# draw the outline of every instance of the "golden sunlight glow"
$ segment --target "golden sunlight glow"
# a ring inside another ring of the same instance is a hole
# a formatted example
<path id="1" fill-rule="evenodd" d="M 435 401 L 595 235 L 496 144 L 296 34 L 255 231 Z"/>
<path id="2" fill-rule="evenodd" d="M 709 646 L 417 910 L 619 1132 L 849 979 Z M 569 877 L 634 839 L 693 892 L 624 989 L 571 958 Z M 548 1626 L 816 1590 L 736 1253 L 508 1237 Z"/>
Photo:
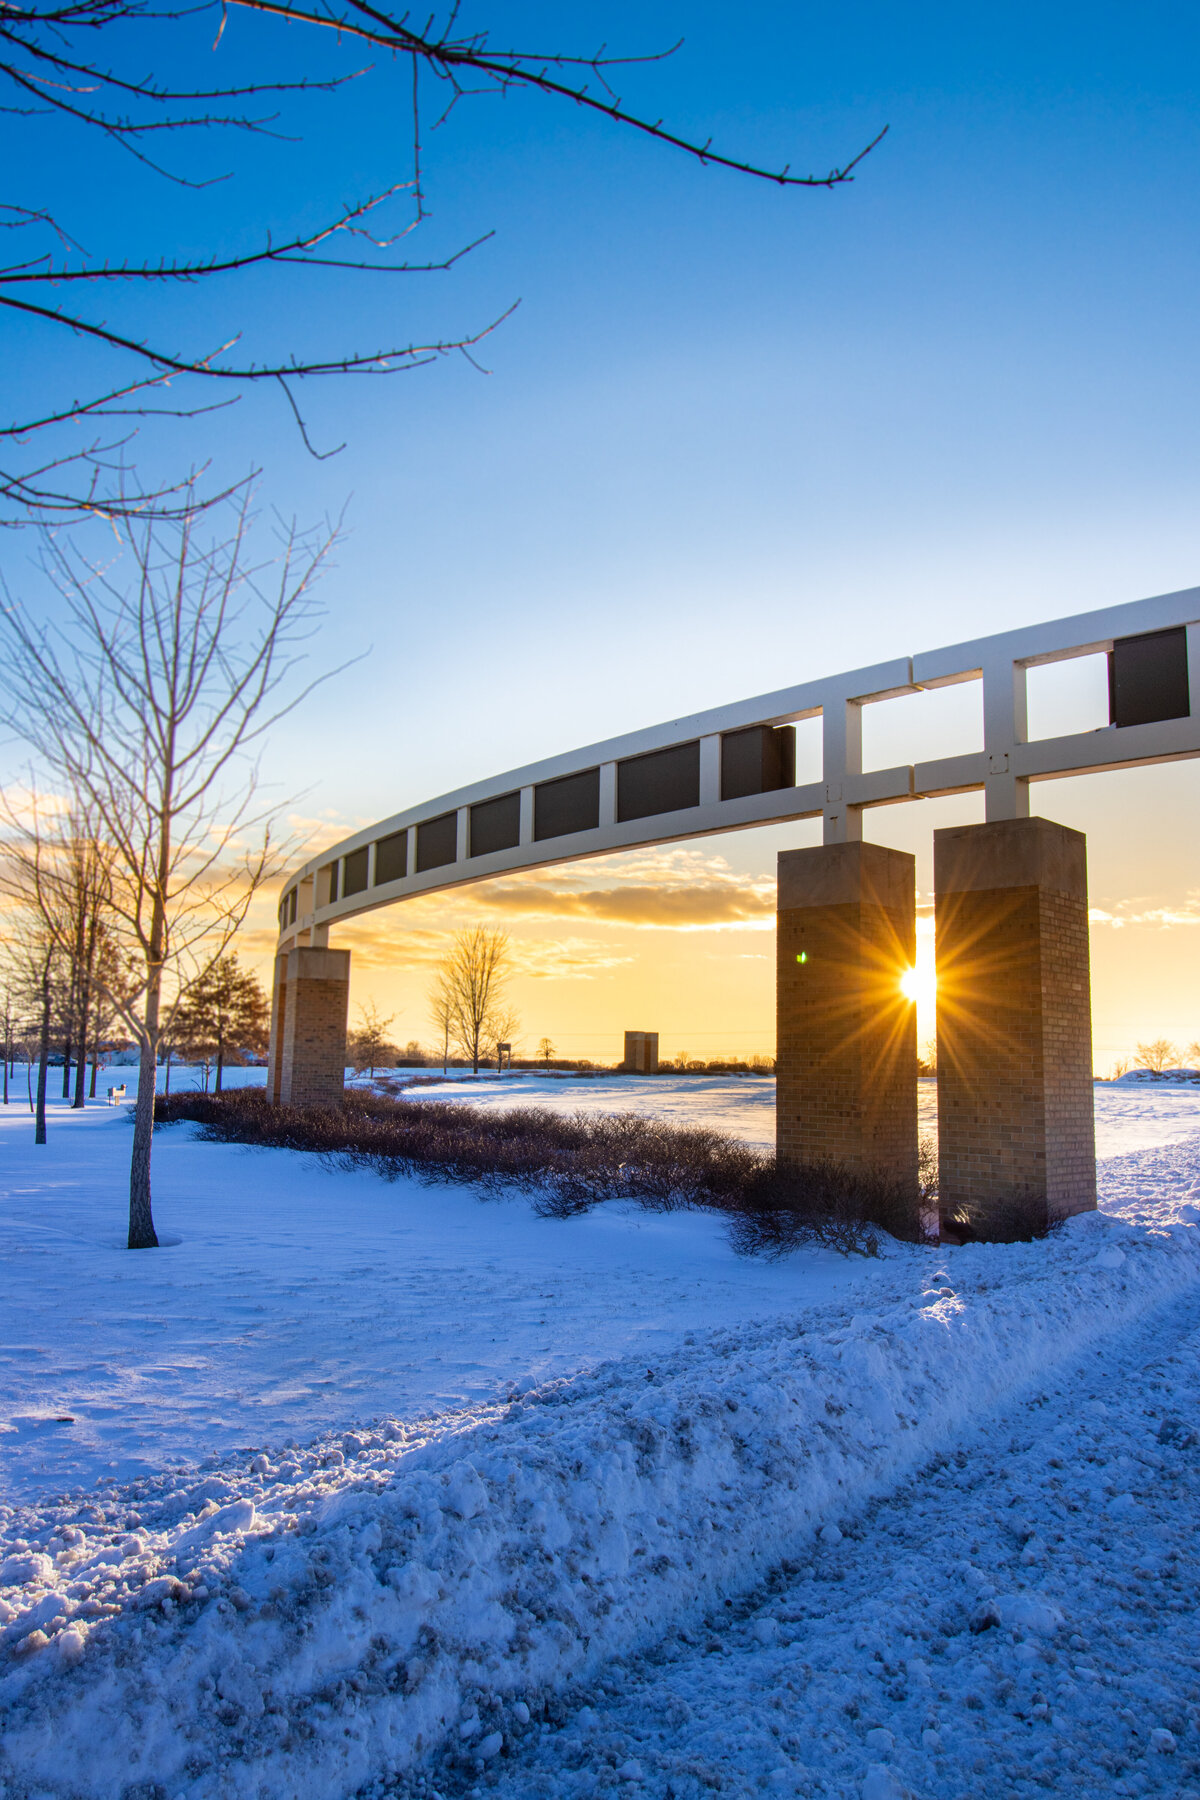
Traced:
<path id="1" fill-rule="evenodd" d="M 936 975 L 931 964 L 920 965 L 906 970 L 900 981 L 901 990 L 910 1001 L 924 1008 L 933 1006 L 936 996 Z"/>

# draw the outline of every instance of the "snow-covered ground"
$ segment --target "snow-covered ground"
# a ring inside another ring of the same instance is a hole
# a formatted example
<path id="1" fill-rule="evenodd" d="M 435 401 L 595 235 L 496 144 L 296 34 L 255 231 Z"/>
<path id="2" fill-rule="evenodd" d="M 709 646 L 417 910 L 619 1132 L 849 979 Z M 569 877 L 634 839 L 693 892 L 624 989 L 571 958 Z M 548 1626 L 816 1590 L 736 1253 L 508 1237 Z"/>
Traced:
<path id="1" fill-rule="evenodd" d="M 0 1360 L 0 1457 L 10 1489 L 0 1515 L 0 1775 L 4 1798 L 330 1799 L 355 1793 L 651 1796 L 798 1794 L 869 1800 L 1072 1792 L 1200 1795 L 1195 1543 L 1200 1537 L 1200 1094 L 1152 1088 L 1097 1089 L 1104 1211 L 1037 1245 L 895 1250 L 877 1263 L 803 1255 L 773 1266 L 734 1259 L 718 1221 L 605 1208 L 567 1223 L 536 1220 L 520 1199 L 480 1203 L 468 1191 L 331 1172 L 289 1153 L 200 1144 L 186 1126 L 156 1137 L 156 1211 L 173 1248 L 133 1256 L 118 1248 L 129 1126 L 120 1111 L 52 1112 L 50 1145 L 36 1150 L 27 1113 L 0 1115 L 0 1251 L 6 1328 Z"/>
<path id="2" fill-rule="evenodd" d="M 408 1098 L 461 1101 L 492 1109 L 537 1105 L 561 1112 L 626 1111 L 659 1117 L 679 1125 L 699 1125 L 722 1131 L 766 1150 L 774 1149 L 776 1085 L 773 1077 L 729 1076 L 655 1076 L 605 1075 L 574 1079 L 530 1074 L 492 1075 L 474 1078 L 469 1075 L 408 1088 Z M 1097 1154 L 1101 1158 L 1181 1140 L 1200 1131 L 1200 1085 L 1155 1083 L 1149 1093 L 1144 1086 L 1103 1083 L 1095 1087 Z M 928 1077 L 918 1082 L 919 1130 L 932 1138 L 937 1132 L 936 1080 Z M 399 1080 L 412 1072 L 396 1072 Z"/>
<path id="3" fill-rule="evenodd" d="M 1195 1796 L 1200 1790 L 1200 1556 L 1200 1304 L 1194 1289 L 1162 1315 L 1062 1366 L 1031 1393 L 970 1430 L 882 1503 L 870 1503 L 810 1541 L 795 1560 L 752 1593 L 663 1638 L 646 1654 L 612 1662 L 526 1739 L 484 1789 L 491 1800 L 587 1800 L 604 1792 L 703 1800 L 710 1794 L 827 1795 L 892 1800 L 906 1793 L 934 1800 L 1043 1794 Z"/>
<path id="4" fill-rule="evenodd" d="M 387 1412 L 415 1418 L 495 1400 L 513 1383 L 530 1385 L 612 1356 L 655 1354 L 695 1326 L 736 1325 L 821 1301 L 873 1278 L 871 1265 L 819 1252 L 776 1265 L 734 1257 L 719 1219 L 699 1214 L 656 1215 L 628 1207 L 602 1207 L 573 1222 L 542 1221 L 520 1199 L 481 1201 L 468 1189 L 338 1173 L 290 1152 L 197 1143 L 187 1125 L 156 1132 L 153 1167 L 156 1221 L 170 1249 L 135 1257 L 123 1248 L 130 1137 L 129 1109 L 100 1107 L 76 1114 L 58 1104 L 50 1109 L 47 1147 L 36 1148 L 27 1111 L 0 1112 L 0 1249 L 4 1322 L 0 1352 L 0 1495 L 23 1497 L 112 1474 L 120 1479 L 244 1444 L 274 1443 Z"/>
<path id="5" fill-rule="evenodd" d="M 405 1097 L 468 1102 L 495 1111 L 517 1106 L 537 1106 L 559 1113 L 617 1111 L 657 1117 L 673 1124 L 719 1130 L 765 1150 L 774 1149 L 776 1084 L 773 1077 L 729 1076 L 661 1076 L 603 1075 L 580 1077 L 521 1074 L 466 1076 L 409 1088 Z"/>

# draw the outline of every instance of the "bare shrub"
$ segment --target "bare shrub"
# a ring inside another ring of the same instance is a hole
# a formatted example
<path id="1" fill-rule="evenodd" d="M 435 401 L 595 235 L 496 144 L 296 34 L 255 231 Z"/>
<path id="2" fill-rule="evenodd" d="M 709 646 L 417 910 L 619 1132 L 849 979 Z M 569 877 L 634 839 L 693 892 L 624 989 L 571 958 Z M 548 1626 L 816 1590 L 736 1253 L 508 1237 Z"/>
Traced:
<path id="1" fill-rule="evenodd" d="M 763 1163 L 742 1194 L 730 1229 L 734 1245 L 741 1253 L 779 1257 L 806 1243 L 816 1243 L 849 1254 L 877 1255 L 879 1230 L 904 1241 L 920 1242 L 926 1239 L 921 1193 L 909 1183 L 880 1174 L 853 1171 L 829 1160 L 803 1164 L 781 1164 L 773 1159 Z"/>
<path id="2" fill-rule="evenodd" d="M 696 1207 L 729 1215 L 734 1248 L 745 1254 L 782 1255 L 804 1243 L 819 1243 L 846 1253 L 876 1254 L 879 1229 L 916 1242 L 923 1238 L 920 1191 L 884 1178 L 853 1174 L 832 1164 L 782 1168 L 770 1158 L 714 1130 L 679 1127 L 631 1114 L 559 1114 L 532 1108 L 493 1112 L 453 1103 L 417 1102 L 373 1092 L 349 1092 L 340 1106 L 273 1107 L 261 1089 L 242 1089 L 217 1097 L 193 1092 L 157 1099 L 155 1117 L 161 1125 L 190 1119 L 207 1139 L 312 1152 L 343 1169 L 369 1168 L 391 1180 L 410 1174 L 429 1182 L 470 1182 L 486 1196 L 514 1190 L 527 1193 L 541 1216 L 566 1219 L 607 1201 L 628 1200 L 657 1212 Z"/>
<path id="3" fill-rule="evenodd" d="M 985 1242 L 1002 1243 L 1025 1242 L 1046 1236 L 1050 1228 L 1045 1198 L 1026 1190 L 1014 1191 L 952 1208 L 946 1216 L 947 1236 L 962 1242 Z"/>

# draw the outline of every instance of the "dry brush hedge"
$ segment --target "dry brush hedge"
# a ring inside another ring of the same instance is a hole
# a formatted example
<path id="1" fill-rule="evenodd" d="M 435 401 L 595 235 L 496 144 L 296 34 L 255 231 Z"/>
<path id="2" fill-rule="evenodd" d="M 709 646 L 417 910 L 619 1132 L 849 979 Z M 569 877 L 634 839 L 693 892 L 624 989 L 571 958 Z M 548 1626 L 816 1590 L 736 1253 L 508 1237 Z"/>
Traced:
<path id="1" fill-rule="evenodd" d="M 734 1247 L 743 1254 L 783 1255 L 805 1243 L 819 1243 L 846 1253 L 875 1254 L 878 1228 L 909 1242 L 922 1240 L 922 1191 L 879 1177 L 858 1175 L 831 1164 L 788 1167 L 717 1131 L 677 1126 L 627 1113 L 561 1115 L 534 1108 L 495 1112 L 455 1103 L 417 1102 L 366 1093 L 348 1093 L 340 1105 L 296 1107 L 271 1105 L 262 1089 L 240 1089 L 218 1096 L 186 1093 L 156 1100 L 156 1123 L 195 1122 L 206 1139 L 315 1153 L 339 1169 L 371 1169 L 390 1181 L 410 1174 L 429 1182 L 467 1182 L 488 1195 L 520 1190 L 544 1217 L 569 1218 L 605 1201 L 624 1200 L 658 1211 L 698 1207 L 728 1215 Z"/>

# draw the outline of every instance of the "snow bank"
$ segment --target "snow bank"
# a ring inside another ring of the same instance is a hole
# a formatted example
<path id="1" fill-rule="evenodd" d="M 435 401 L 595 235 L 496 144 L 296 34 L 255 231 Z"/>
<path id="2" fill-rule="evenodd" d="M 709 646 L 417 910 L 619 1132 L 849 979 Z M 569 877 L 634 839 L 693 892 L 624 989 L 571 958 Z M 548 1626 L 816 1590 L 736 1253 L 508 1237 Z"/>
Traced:
<path id="1" fill-rule="evenodd" d="M 1118 1077 L 1114 1077 L 1111 1086 L 1138 1086 L 1160 1084 L 1200 1084 L 1200 1070 L 1189 1067 L 1180 1066 L 1156 1070 L 1145 1068 L 1133 1068 Z"/>
<path id="2" fill-rule="evenodd" d="M 926 1285 L 911 1261 L 866 1315 L 832 1307 L 798 1320 L 695 1337 L 652 1364 L 627 1360 L 529 1391 L 432 1433 L 394 1423 L 270 1463 L 266 1456 L 182 1485 L 179 1476 L 10 1519 L 0 1599 L 0 1700 L 5 1726 L 0 1774 L 25 1792 L 115 1800 L 133 1783 L 195 1800 L 332 1799 L 453 1743 L 458 1757 L 486 1761 L 529 1721 L 529 1703 L 733 1596 L 939 1449 L 966 1420 L 1042 1376 L 1056 1361 L 1129 1323 L 1200 1279 L 1200 1232 L 1190 1223 L 1147 1229 L 1089 1214 L 1043 1245 L 965 1247 Z"/>

